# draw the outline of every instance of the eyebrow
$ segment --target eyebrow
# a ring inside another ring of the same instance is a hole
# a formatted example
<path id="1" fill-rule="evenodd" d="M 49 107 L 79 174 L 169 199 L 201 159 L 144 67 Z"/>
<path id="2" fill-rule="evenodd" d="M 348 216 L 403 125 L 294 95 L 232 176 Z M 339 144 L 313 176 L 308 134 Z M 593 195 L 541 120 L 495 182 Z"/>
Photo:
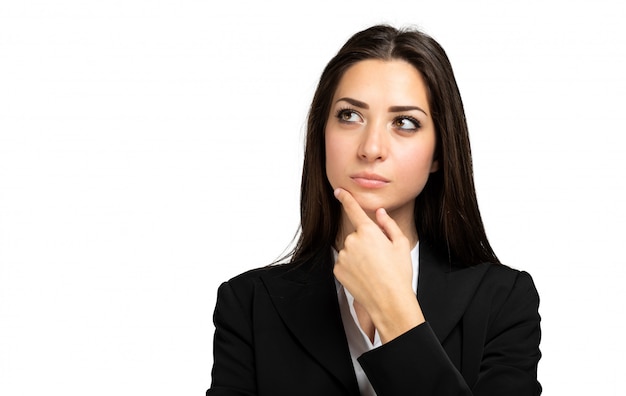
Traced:
<path id="1" fill-rule="evenodd" d="M 423 109 L 417 106 L 392 106 L 388 108 L 388 112 L 404 112 L 412 110 L 416 110 L 428 115 Z M 345 101 L 356 107 L 364 109 L 369 109 L 369 105 L 367 103 L 348 97 L 344 97 L 337 100 L 336 102 Z"/>

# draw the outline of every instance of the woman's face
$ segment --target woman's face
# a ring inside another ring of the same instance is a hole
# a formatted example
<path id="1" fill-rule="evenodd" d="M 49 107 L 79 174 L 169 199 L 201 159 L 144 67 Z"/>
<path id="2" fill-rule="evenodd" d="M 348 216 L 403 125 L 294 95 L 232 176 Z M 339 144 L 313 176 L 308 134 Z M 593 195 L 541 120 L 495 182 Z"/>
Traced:
<path id="1" fill-rule="evenodd" d="M 394 217 L 413 218 L 414 199 L 419 195 L 427 181 L 430 173 L 437 170 L 438 164 L 433 158 L 436 144 L 435 130 L 429 107 L 426 86 L 419 71 L 406 61 L 398 60 L 387 61 L 375 60 L 367 60 L 356 63 L 347 70 L 340 81 L 333 98 L 325 132 L 326 173 L 332 188 L 340 187 L 350 192 L 365 211 L 372 217 L 377 208 L 384 208 Z"/>

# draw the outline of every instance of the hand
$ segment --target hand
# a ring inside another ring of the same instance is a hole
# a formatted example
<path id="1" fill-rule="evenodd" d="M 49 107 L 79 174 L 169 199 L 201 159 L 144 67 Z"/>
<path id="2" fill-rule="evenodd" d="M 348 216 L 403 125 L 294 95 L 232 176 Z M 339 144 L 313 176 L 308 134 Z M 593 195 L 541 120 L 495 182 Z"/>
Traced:
<path id="1" fill-rule="evenodd" d="M 367 215 L 348 191 L 338 188 L 334 191 L 355 231 L 346 236 L 334 267 L 334 275 L 350 292 L 358 303 L 366 310 L 379 333 L 382 341 L 386 342 L 425 321 L 411 284 L 412 279 L 411 250 L 410 242 L 395 222 L 382 207 L 375 212 L 376 223 Z"/>

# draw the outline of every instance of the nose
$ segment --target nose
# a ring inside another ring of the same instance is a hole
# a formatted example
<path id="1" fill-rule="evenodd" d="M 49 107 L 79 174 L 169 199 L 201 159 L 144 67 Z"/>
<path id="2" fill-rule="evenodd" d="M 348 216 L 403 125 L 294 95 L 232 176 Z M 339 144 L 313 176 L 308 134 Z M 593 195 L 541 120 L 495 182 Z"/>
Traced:
<path id="1" fill-rule="evenodd" d="M 364 129 L 358 152 L 359 158 L 368 162 L 372 161 L 383 160 L 387 157 L 388 151 L 388 138 L 386 130 L 383 125 L 371 125 Z"/>

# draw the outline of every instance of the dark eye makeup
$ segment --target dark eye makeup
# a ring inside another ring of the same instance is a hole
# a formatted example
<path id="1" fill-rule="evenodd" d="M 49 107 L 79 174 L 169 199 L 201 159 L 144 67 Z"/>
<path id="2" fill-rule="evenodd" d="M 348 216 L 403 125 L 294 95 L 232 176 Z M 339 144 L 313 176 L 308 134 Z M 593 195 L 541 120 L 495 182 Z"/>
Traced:
<path id="1" fill-rule="evenodd" d="M 416 131 L 420 129 L 422 125 L 420 121 L 415 118 L 415 117 L 407 115 L 402 115 L 397 117 L 392 121 L 392 125 L 396 128 L 403 131 Z M 335 112 L 335 117 L 342 123 L 350 123 L 359 122 L 363 120 L 363 119 L 359 112 L 352 108 L 346 107 L 342 107 Z"/>

